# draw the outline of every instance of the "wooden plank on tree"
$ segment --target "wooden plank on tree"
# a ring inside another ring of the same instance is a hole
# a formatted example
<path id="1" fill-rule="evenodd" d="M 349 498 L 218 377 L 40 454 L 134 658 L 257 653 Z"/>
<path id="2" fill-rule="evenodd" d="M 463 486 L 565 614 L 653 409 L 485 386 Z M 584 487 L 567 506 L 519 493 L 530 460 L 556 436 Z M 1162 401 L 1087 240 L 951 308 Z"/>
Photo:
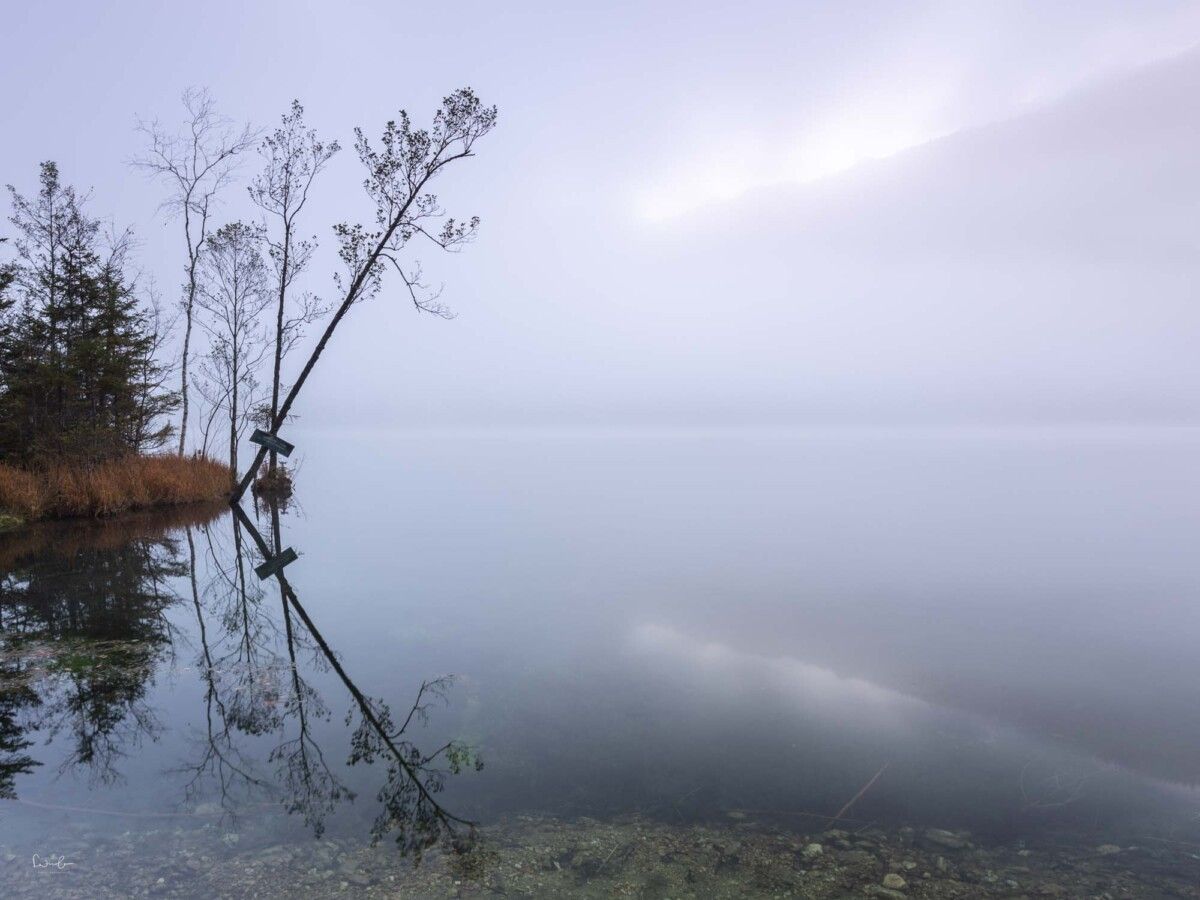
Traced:
<path id="1" fill-rule="evenodd" d="M 299 557 L 292 547 L 288 547 L 276 556 L 269 559 L 255 568 L 255 572 L 260 580 L 264 580 L 275 575 L 286 566 Z"/>
<path id="2" fill-rule="evenodd" d="M 261 429 L 256 428 L 251 437 L 250 441 L 270 450 L 274 451 L 285 457 L 289 457 L 291 453 L 294 449 L 294 445 L 283 440 L 277 436 Z"/>

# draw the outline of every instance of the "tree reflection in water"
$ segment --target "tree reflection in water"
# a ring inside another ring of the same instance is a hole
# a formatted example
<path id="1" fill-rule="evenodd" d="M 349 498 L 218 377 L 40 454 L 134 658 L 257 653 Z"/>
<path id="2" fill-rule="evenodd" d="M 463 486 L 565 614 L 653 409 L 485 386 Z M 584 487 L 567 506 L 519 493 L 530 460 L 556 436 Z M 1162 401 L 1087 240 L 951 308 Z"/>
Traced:
<path id="1" fill-rule="evenodd" d="M 0 643 L 2 678 L 0 727 L 6 767 L 21 764 L 11 754 L 30 745 L 19 735 L 41 730 L 49 739 L 69 743 L 61 769 L 84 768 L 92 782 L 109 783 L 120 781 L 119 762 L 145 739 L 155 739 L 161 727 L 145 698 L 157 664 L 171 653 L 173 634 L 166 613 L 175 600 L 169 581 L 185 573 L 177 539 L 166 530 L 180 520 L 170 517 L 140 517 L 101 528 L 94 525 L 43 526 L 6 537 L 0 545 Z"/>
<path id="2" fill-rule="evenodd" d="M 411 730 L 427 722 L 432 705 L 447 700 L 451 677 L 423 682 L 406 714 L 396 718 L 384 699 L 367 696 L 351 678 L 281 571 L 263 583 L 254 575 L 254 554 L 267 559 L 281 550 L 279 508 L 270 507 L 269 543 L 240 507 L 228 518 L 212 508 L 133 518 L 103 525 L 48 526 L 0 538 L 0 715 L 0 798 L 16 799 L 18 780 L 41 763 L 28 753 L 35 735 L 58 747 L 67 742 L 62 769 L 86 768 L 92 785 L 120 782 L 122 760 L 134 756 L 144 738 L 156 739 L 162 728 L 147 696 L 156 674 L 182 652 L 193 658 L 202 683 L 204 709 L 192 757 L 175 769 L 185 777 L 180 803 L 191 809 L 214 793 L 224 814 L 231 817 L 255 802 L 280 802 L 319 837 L 338 804 L 355 799 L 314 735 L 314 723 L 330 720 L 330 708 L 302 672 L 333 673 L 351 696 L 348 766 L 380 764 L 386 775 L 376 797 L 381 807 L 370 832 L 375 840 L 391 834 L 401 851 L 417 856 L 435 844 L 461 850 L 474 839 L 475 823 L 450 813 L 437 801 L 450 775 L 482 765 L 470 747 L 454 740 L 426 754 L 411 739 Z M 257 743 L 273 735 L 278 740 L 264 758 Z M 265 588 L 272 580 L 278 589 L 278 606 Z M 196 625 L 182 628 L 184 610 Z"/>
<path id="3" fill-rule="evenodd" d="M 452 680 L 446 677 L 424 682 L 402 723 L 397 727 L 389 706 L 380 698 L 369 698 L 354 683 L 297 598 L 282 569 L 274 575 L 284 599 L 294 609 L 330 665 L 350 693 L 356 706 L 346 717 L 349 726 L 357 715 L 360 721 L 352 736 L 351 765 L 381 760 L 386 765 L 386 780 L 376 796 L 382 807 L 371 830 L 376 839 L 392 833 L 401 851 L 419 856 L 426 849 L 442 842 L 456 851 L 468 848 L 475 838 L 476 823 L 449 813 L 434 797 L 444 789 L 447 777 L 469 767 L 482 769 L 482 761 L 467 744 L 453 740 L 427 755 L 404 736 L 413 722 L 426 723 L 431 702 L 444 698 Z M 281 552 L 277 510 L 273 510 L 273 546 L 269 546 L 240 505 L 234 507 L 235 516 L 245 527 L 264 561 Z"/>

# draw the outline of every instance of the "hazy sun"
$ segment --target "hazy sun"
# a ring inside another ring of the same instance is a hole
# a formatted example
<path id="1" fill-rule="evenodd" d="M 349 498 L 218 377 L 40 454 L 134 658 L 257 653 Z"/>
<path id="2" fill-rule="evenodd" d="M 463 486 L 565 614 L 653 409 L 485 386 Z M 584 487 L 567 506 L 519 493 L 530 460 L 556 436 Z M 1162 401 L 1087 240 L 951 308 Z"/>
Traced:
<path id="1" fill-rule="evenodd" d="M 839 174 L 870 160 L 882 159 L 943 136 L 914 128 L 880 129 L 877 122 L 862 121 L 831 127 L 798 142 L 798 149 L 790 154 L 768 154 L 762 148 L 769 143 L 745 140 L 679 172 L 666 184 L 644 194 L 637 203 L 638 212 L 645 219 L 656 221 L 672 218 L 710 204 L 733 200 L 754 189 L 782 184 L 804 184 Z"/>

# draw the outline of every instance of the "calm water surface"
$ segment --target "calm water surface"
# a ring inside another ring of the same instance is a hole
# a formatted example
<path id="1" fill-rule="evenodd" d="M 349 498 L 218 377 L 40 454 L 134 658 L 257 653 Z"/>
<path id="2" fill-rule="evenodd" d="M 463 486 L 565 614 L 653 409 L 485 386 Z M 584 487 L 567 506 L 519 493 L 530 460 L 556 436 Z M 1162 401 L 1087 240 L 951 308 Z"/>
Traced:
<path id="1" fill-rule="evenodd" d="M 1200 847 L 1200 430 L 1179 429 L 945 430 L 571 430 L 296 433 L 301 456 L 297 502 L 279 517 L 248 507 L 248 524 L 223 509 L 35 529 L 0 539 L 0 846 L 23 867 L 31 854 L 80 853 L 120 831 L 217 829 L 232 855 L 258 845 L 310 846 L 315 836 L 396 840 L 408 851 L 528 815 L 566 822 L 636 816 L 676 827 L 750 819 L 772 829 L 819 830 L 868 782 L 840 824 L 971 830 L 976 840 L 1015 841 L 1068 830 L 1102 841 L 1165 840 Z M 277 542 L 300 553 L 282 581 L 253 572 Z M 186 893 L 191 875 L 181 868 L 157 886 Z"/>

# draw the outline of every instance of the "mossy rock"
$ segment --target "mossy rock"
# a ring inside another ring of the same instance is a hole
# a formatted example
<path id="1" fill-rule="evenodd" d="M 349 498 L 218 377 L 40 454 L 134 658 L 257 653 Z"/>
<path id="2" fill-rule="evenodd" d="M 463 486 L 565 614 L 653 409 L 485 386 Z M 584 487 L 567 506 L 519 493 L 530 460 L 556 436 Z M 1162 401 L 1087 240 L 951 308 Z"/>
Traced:
<path id="1" fill-rule="evenodd" d="M 21 528 L 25 525 L 25 520 L 16 515 L 2 511 L 0 511 L 0 533 L 11 531 Z"/>

